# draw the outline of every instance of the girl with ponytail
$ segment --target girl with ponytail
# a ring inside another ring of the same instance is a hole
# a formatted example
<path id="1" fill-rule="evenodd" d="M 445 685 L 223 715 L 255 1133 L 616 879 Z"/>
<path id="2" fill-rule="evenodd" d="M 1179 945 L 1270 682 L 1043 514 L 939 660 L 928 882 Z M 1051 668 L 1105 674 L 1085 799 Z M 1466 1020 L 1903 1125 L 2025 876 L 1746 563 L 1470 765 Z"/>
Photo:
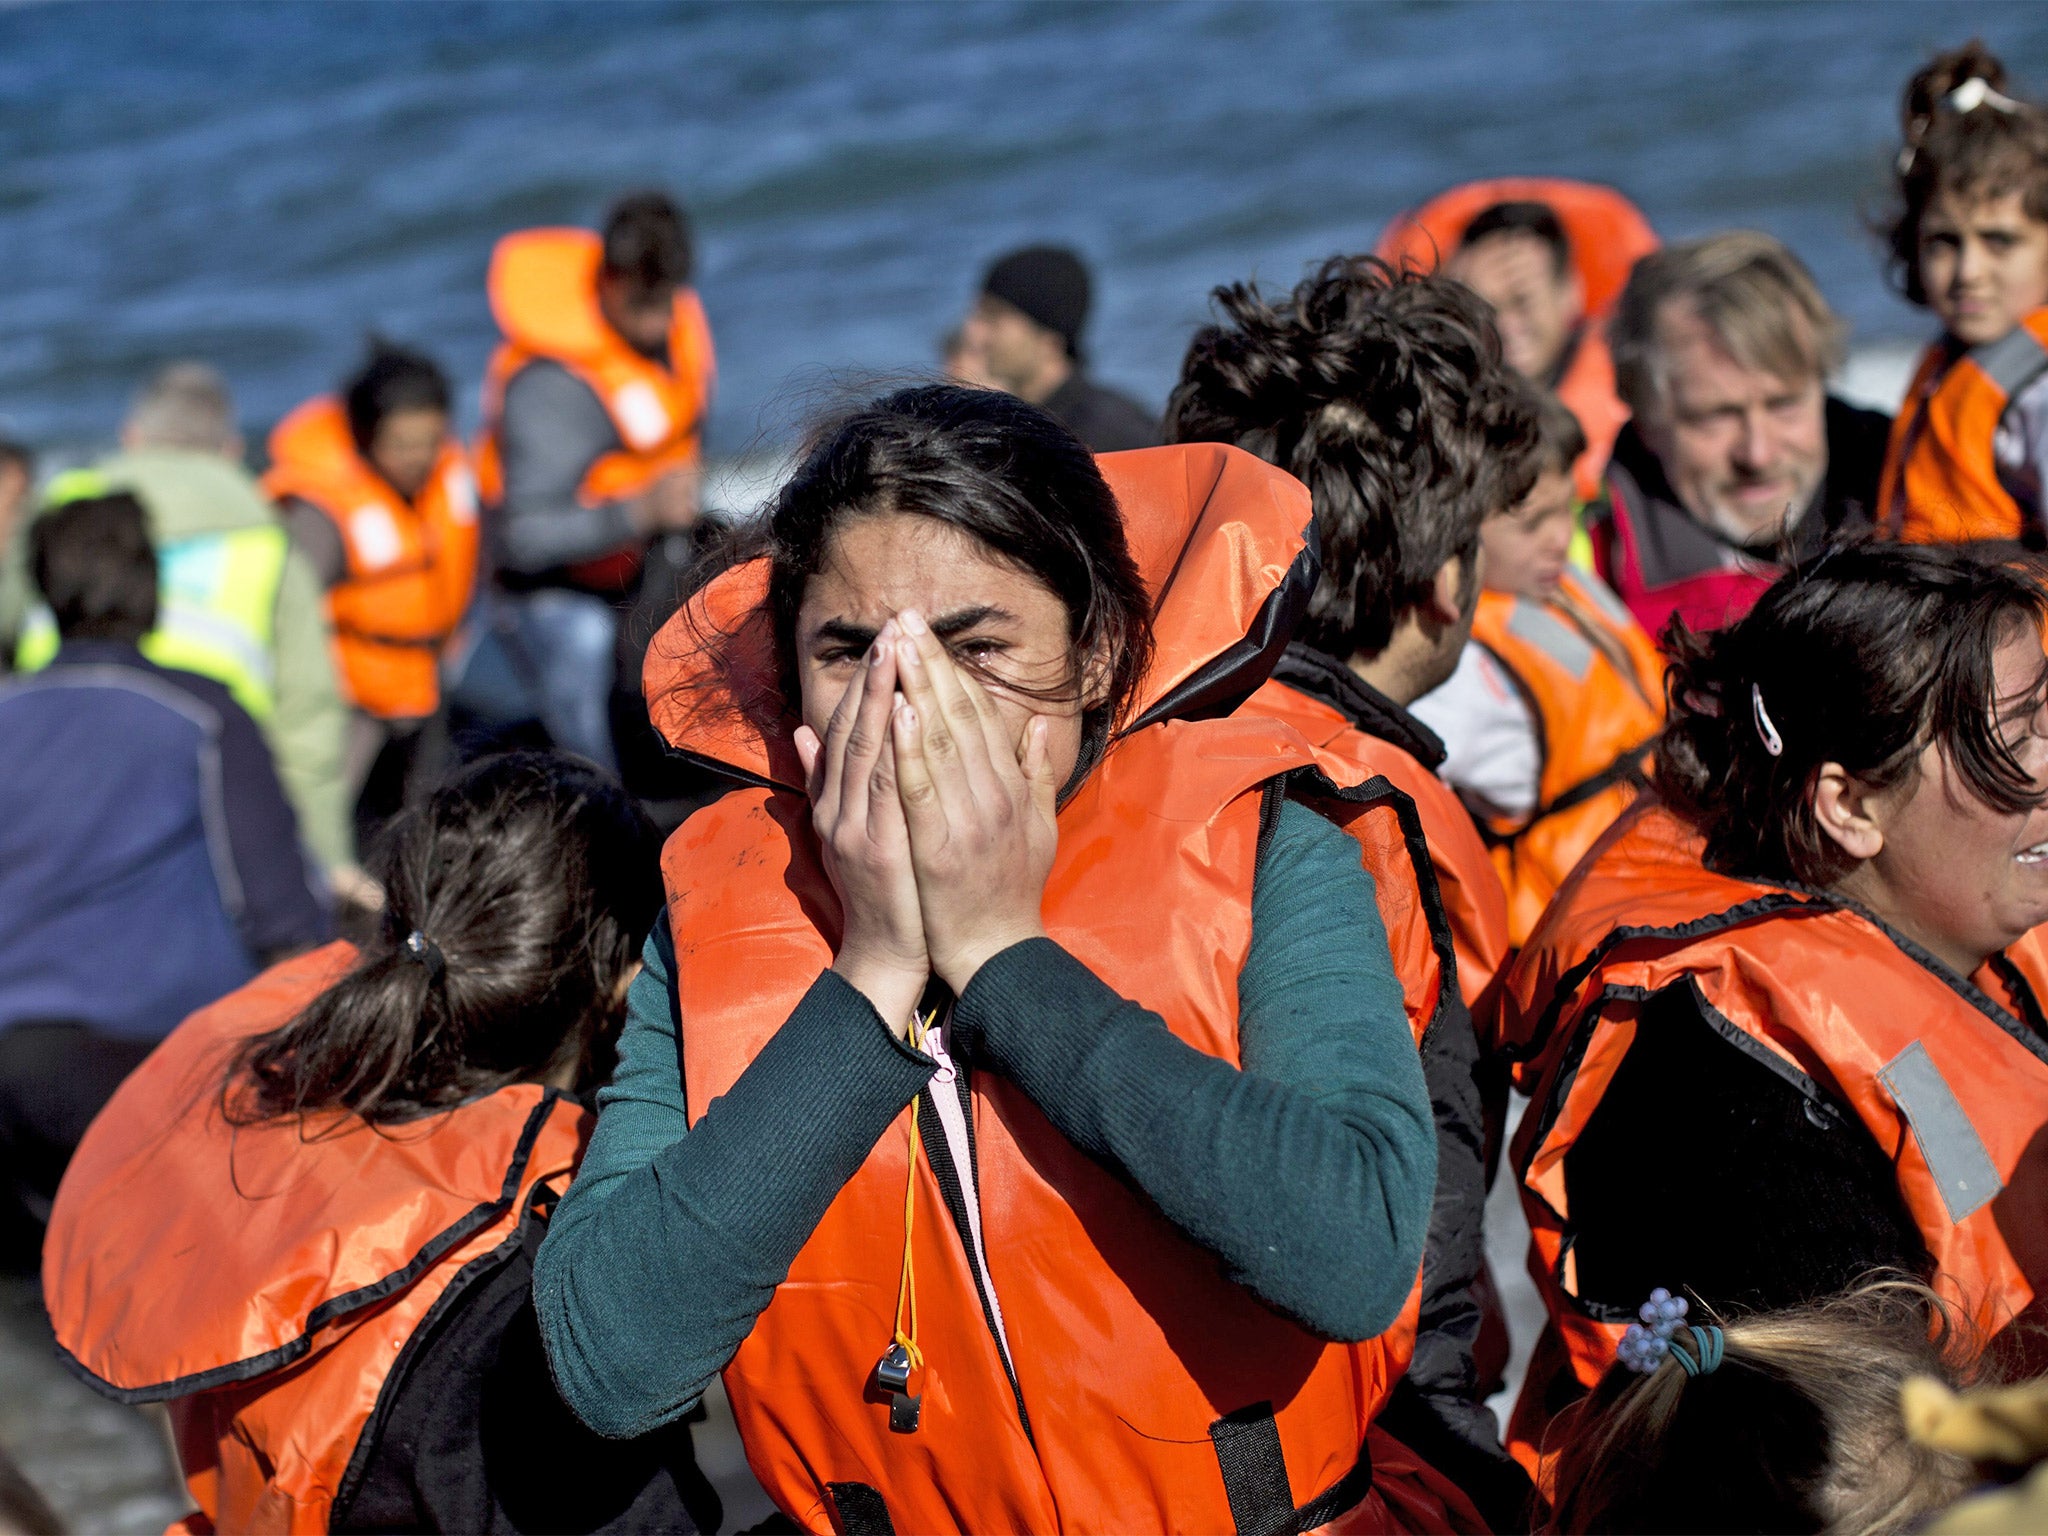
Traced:
<path id="1" fill-rule="evenodd" d="M 2030 568 L 1971 552 L 1873 543 L 1840 547 L 1787 574 L 1740 620 L 1706 636 L 1670 635 L 1669 716 L 1653 787 L 1573 872 L 1519 958 L 1502 1005 L 1502 1036 L 1533 1105 L 1512 1151 L 1550 1320 L 1510 1433 L 1532 1465 L 1572 1436 L 1549 1420 L 1605 1374 L 1642 1297 L 1662 1285 L 1719 1311 L 1803 1306 L 1880 1267 L 1923 1279 L 1989 1340 L 2011 1327 L 2048 1287 L 2048 1256 L 2030 1236 L 2048 1216 L 2048 1167 L 2032 1147 L 2048 1107 L 2048 671 L 2042 649 L 2048 594 Z"/>
<path id="2" fill-rule="evenodd" d="M 1557 1464 L 1557 1504 L 1543 1531 L 1601 1536 L 1607 1533 L 1706 1531 L 1851 1532 L 1877 1536 L 1913 1529 L 1972 1488 L 1974 1468 L 1963 1456 L 1917 1443 L 1909 1434 L 1900 1396 L 1910 1381 L 1957 1388 L 1978 1371 L 1969 1333 L 1927 1287 L 1907 1279 L 1878 1277 L 1809 1306 L 1720 1318 L 1704 1309 L 1683 1326 L 1630 1330 L 1645 1342 L 1668 1330 L 1667 1341 L 1617 1361 L 1570 1419 L 1571 1430 Z M 1687 1317 L 1686 1302 L 1659 1292 L 1663 1310 Z"/>
<path id="3" fill-rule="evenodd" d="M 474 763 L 395 824 L 378 873 L 388 898 L 381 933 L 358 948 L 340 943 L 280 966 L 183 1024 L 125 1085 L 87 1134 L 55 1206 L 43 1277 L 60 1348 L 88 1382 L 121 1402 L 167 1402 L 195 1511 L 178 1530 L 692 1530 L 718 1522 L 717 1500 L 695 1469 L 687 1427 L 635 1441 L 605 1442 L 584 1429 L 553 1391 L 527 1301 L 532 1259 L 554 1205 L 578 1168 L 594 1117 L 581 1098 L 606 1080 L 638 952 L 661 900 L 653 830 L 613 778 L 577 758 L 521 752 Z"/>
<path id="4" fill-rule="evenodd" d="M 1926 351 L 1893 430 L 1882 489 L 1883 527 L 1906 541 L 2020 540 L 2037 549 L 2048 543 L 2043 479 L 2048 479 L 2048 110 L 2019 96 L 2000 60 L 1979 41 L 1936 57 L 1909 81 L 1902 108 L 1903 143 L 1896 160 L 1897 208 L 1887 231 L 1891 269 L 1905 296 L 1941 319 L 1945 333 Z"/>

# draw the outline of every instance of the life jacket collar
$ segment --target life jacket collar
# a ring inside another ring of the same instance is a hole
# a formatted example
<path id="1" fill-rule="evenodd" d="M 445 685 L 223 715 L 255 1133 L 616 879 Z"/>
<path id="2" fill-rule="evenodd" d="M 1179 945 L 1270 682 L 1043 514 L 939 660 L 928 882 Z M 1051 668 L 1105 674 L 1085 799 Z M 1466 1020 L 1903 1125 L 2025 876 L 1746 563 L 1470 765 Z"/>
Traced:
<path id="1" fill-rule="evenodd" d="M 1127 542 L 1153 604 L 1153 656 L 1123 736 L 1165 721 L 1210 718 L 1229 713 L 1269 677 L 1320 575 L 1308 489 L 1300 481 L 1240 449 L 1222 444 L 1190 444 L 1104 455 L 1096 460 L 1123 514 Z M 780 685 L 767 603 L 768 561 L 747 560 L 716 578 L 664 626 L 650 647 L 643 679 L 652 721 L 677 751 L 744 781 L 793 789 L 804 782 L 792 739 L 798 720 Z"/>
<path id="2" fill-rule="evenodd" d="M 1274 672 L 1275 679 L 1337 709 L 1362 733 L 1398 746 L 1434 773 L 1448 755 L 1442 739 L 1415 715 L 1369 684 L 1337 658 L 1299 641 L 1289 644 Z"/>

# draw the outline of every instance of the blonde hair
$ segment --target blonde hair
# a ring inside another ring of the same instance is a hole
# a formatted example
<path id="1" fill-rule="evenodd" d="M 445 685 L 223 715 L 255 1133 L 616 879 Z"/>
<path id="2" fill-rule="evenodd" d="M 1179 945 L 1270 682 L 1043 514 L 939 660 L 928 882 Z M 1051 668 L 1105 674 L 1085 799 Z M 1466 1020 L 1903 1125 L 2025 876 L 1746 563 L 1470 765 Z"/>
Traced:
<path id="1" fill-rule="evenodd" d="M 1725 1320 L 1725 1357 L 1719 1369 L 1694 1379 L 1672 1358 L 1645 1377 L 1617 1363 L 1583 1402 L 1553 1424 L 1550 1438 L 1560 1445 L 1554 1510 L 1543 1531 L 1585 1533 L 1650 1531 L 1765 1530 L 1871 1533 L 1901 1532 L 1973 1486 L 1972 1463 L 1958 1455 L 1913 1442 L 1901 1411 L 1901 1389 L 1917 1375 L 1958 1386 L 1980 1369 L 1974 1341 L 1937 1296 L 1919 1281 L 1886 1277 L 1813 1305 Z"/>
<path id="2" fill-rule="evenodd" d="M 1668 387 L 1659 332 L 1659 317 L 1667 302 L 1684 299 L 1739 365 L 1789 380 L 1827 375 L 1842 360 L 1847 328 L 1828 305 L 1808 270 L 1783 243 L 1760 231 L 1737 230 L 1667 246 L 1640 259 L 1633 269 L 1609 326 L 1619 396 L 1638 418 L 1658 418 L 1664 413 Z"/>

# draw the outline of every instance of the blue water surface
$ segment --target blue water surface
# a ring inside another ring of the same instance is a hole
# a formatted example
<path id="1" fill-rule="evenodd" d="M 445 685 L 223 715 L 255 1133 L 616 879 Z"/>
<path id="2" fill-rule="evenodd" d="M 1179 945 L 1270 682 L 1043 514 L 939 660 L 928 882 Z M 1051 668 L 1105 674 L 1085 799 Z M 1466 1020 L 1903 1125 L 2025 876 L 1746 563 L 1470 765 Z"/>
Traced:
<path id="1" fill-rule="evenodd" d="M 1753 224 L 1792 242 L 1863 338 L 1922 334 L 1927 322 L 1888 292 L 1866 218 L 1882 210 L 1901 83 L 1929 51 L 1980 33 L 2036 86 L 2048 60 L 2048 6 L 1990 4 L 733 4 L 159 3 L 0 8 L 0 422 L 37 442 L 105 439 L 139 377 L 164 358 L 200 354 L 228 369 L 253 427 L 344 373 L 370 328 L 432 348 L 462 381 L 467 415 L 493 335 L 481 283 L 493 239 L 532 222 L 593 220 L 618 188 L 658 182 L 686 198 L 701 234 L 701 283 L 721 346 L 724 385 L 711 443 L 725 453 L 781 438 L 829 371 L 924 368 L 992 253 L 1041 237 L 1074 242 L 1098 265 L 1098 372 L 1158 404 L 1213 285 L 1249 275 L 1290 283 L 1313 258 L 1368 246 L 1389 214 L 1452 182 L 1489 173 L 1558 173 L 1614 182 L 1635 197 L 1667 238 Z"/>

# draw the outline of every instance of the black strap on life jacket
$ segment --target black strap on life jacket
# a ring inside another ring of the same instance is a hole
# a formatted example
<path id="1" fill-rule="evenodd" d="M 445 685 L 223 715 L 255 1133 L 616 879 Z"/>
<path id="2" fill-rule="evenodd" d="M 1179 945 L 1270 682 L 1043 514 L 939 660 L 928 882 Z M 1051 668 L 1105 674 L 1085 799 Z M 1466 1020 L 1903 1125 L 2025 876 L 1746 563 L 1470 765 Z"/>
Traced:
<path id="1" fill-rule="evenodd" d="M 1336 1483 L 1301 1507 L 1294 1505 L 1272 1403 L 1259 1401 L 1213 1422 L 1209 1431 L 1223 1477 L 1236 1536 L 1286 1536 L 1315 1530 L 1358 1505 L 1372 1488 L 1373 1468 L 1369 1445 L 1362 1443 L 1355 1463 Z"/>
<path id="2" fill-rule="evenodd" d="M 1480 818 L 1473 818 L 1483 840 L 1488 847 L 1511 845 L 1547 818 L 1561 814 L 1589 801 L 1616 784 L 1629 783 L 1639 790 L 1647 788 L 1650 782 L 1644 759 L 1655 749 L 1657 737 L 1626 750 L 1605 768 L 1581 781 L 1538 808 L 1511 832 L 1501 832 Z"/>
<path id="3" fill-rule="evenodd" d="M 895 1528 L 882 1495 L 873 1486 L 858 1482 L 829 1482 L 827 1487 L 841 1536 L 895 1536 Z"/>

